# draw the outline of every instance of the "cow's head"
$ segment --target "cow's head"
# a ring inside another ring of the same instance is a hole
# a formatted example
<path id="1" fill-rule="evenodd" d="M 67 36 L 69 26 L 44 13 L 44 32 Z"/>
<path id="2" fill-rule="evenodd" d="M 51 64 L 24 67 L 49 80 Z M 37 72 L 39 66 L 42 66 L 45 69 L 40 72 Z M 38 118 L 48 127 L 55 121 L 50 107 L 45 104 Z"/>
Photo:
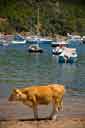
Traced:
<path id="1" fill-rule="evenodd" d="M 11 94 L 8 99 L 10 101 L 18 101 L 22 100 L 26 98 L 26 95 L 22 93 L 19 89 L 13 89 L 12 93 Z"/>

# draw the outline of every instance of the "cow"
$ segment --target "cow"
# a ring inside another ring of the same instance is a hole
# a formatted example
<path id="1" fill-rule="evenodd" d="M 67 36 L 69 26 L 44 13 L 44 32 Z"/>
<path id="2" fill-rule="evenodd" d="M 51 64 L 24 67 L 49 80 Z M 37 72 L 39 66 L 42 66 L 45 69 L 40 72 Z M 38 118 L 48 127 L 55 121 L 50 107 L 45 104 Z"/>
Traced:
<path id="1" fill-rule="evenodd" d="M 19 101 L 28 106 L 32 108 L 34 113 L 34 118 L 37 119 L 38 119 L 38 115 L 37 106 L 40 104 L 47 105 L 51 102 L 53 106 L 52 112 L 50 116 L 51 119 L 56 118 L 56 114 L 55 113 L 63 109 L 62 108 L 63 97 L 65 93 L 65 90 L 64 85 L 54 84 L 49 84 L 51 85 L 47 85 L 41 86 L 43 85 L 37 86 L 32 86 L 24 88 L 17 89 L 13 89 L 13 90 L 11 94 L 8 99 L 10 101 Z"/>

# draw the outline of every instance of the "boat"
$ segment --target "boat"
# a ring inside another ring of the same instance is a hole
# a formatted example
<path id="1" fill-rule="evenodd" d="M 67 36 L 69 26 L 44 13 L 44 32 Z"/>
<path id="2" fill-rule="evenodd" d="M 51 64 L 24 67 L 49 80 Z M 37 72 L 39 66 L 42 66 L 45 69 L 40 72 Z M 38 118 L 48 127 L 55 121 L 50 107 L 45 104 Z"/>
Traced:
<path id="1" fill-rule="evenodd" d="M 62 53 L 64 48 L 65 47 L 66 47 L 68 43 L 64 40 L 60 40 L 56 42 L 52 42 L 51 44 L 53 45 L 51 46 L 55 48 L 52 50 L 52 52 L 53 54 L 58 55 Z"/>
<path id="2" fill-rule="evenodd" d="M 44 37 L 40 37 L 40 42 L 43 43 L 47 43 L 45 42 L 49 43 L 47 42 L 52 42 L 52 40 Z"/>
<path id="3" fill-rule="evenodd" d="M 68 40 L 73 41 L 80 41 L 81 43 L 81 36 L 79 35 L 72 35 L 68 33 L 67 32 L 67 36 Z"/>
<path id="4" fill-rule="evenodd" d="M 51 46 L 54 47 L 60 46 L 61 47 L 65 46 L 69 43 L 67 41 L 63 40 L 58 40 L 60 41 L 55 41 L 51 43 Z"/>
<path id="5" fill-rule="evenodd" d="M 71 63 L 71 64 L 75 62 L 76 62 L 77 58 L 77 53 L 75 48 L 64 48 L 63 52 L 59 55 L 59 61 L 58 59 L 59 63 Z"/>
<path id="6" fill-rule="evenodd" d="M 0 39 L 0 41 L 3 47 L 3 44 L 6 44 L 8 42 L 4 39 Z"/>
<path id="7" fill-rule="evenodd" d="M 23 36 L 20 35 L 16 35 L 12 41 L 11 40 L 11 44 L 26 44 L 26 41 Z"/>
<path id="8" fill-rule="evenodd" d="M 14 40 L 10 43 L 15 44 L 26 44 L 26 40 L 21 41 L 19 40 Z"/>
<path id="9" fill-rule="evenodd" d="M 26 37 L 26 39 L 28 42 L 37 43 L 37 42 L 41 43 L 45 43 L 52 42 L 52 40 L 44 37 L 36 36 L 30 36 Z"/>
<path id="10" fill-rule="evenodd" d="M 9 46 L 10 42 L 6 41 L 8 40 L 3 40 L 2 42 L 3 46 Z"/>
<path id="11" fill-rule="evenodd" d="M 38 46 L 40 45 L 36 44 L 32 44 L 28 47 L 28 51 L 31 52 L 35 52 L 42 53 L 43 51 L 43 49 Z"/>
<path id="12" fill-rule="evenodd" d="M 58 46 L 59 47 L 54 48 L 52 51 L 53 54 L 55 55 L 59 55 L 63 52 L 63 48 Z"/>
<path id="13" fill-rule="evenodd" d="M 36 43 L 41 40 L 40 39 L 38 36 L 29 36 L 27 38 L 26 36 L 26 40 L 29 42 Z"/>
<path id="14" fill-rule="evenodd" d="M 0 45 L 5 46 L 11 45 L 10 44 L 11 40 L 13 39 L 13 35 L 5 34 L 0 34 Z"/>

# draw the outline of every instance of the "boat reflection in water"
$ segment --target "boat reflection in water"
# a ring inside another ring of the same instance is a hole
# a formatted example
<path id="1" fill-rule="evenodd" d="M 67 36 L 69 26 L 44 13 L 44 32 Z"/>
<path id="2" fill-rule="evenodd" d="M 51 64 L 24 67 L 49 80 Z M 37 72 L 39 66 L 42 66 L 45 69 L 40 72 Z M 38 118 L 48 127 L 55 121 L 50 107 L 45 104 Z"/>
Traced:
<path id="1" fill-rule="evenodd" d="M 59 56 L 59 62 L 62 63 L 71 63 L 71 64 L 75 62 L 76 62 L 77 58 L 77 53 L 75 48 L 67 48 L 65 47 L 63 51 Z"/>

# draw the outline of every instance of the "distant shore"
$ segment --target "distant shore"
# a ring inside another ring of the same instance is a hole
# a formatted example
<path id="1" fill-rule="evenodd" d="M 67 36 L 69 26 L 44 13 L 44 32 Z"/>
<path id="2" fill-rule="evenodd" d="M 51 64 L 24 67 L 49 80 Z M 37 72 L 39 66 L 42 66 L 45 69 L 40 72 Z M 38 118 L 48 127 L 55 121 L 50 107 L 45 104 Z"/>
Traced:
<path id="1" fill-rule="evenodd" d="M 31 32 L 23 32 L 17 33 L 19 32 L 11 33 L 0 32 L 0 37 L 2 35 L 6 36 L 17 35 L 21 35 L 25 37 L 29 36 L 27 37 L 34 37 L 39 35 L 36 34 L 31 34 Z M 58 39 L 61 39 L 62 40 L 67 38 L 67 36 L 65 36 L 57 34 L 51 35 L 50 34 L 47 36 L 42 36 L 40 35 L 39 37 L 51 39 L 56 39 L 54 40 Z"/>

